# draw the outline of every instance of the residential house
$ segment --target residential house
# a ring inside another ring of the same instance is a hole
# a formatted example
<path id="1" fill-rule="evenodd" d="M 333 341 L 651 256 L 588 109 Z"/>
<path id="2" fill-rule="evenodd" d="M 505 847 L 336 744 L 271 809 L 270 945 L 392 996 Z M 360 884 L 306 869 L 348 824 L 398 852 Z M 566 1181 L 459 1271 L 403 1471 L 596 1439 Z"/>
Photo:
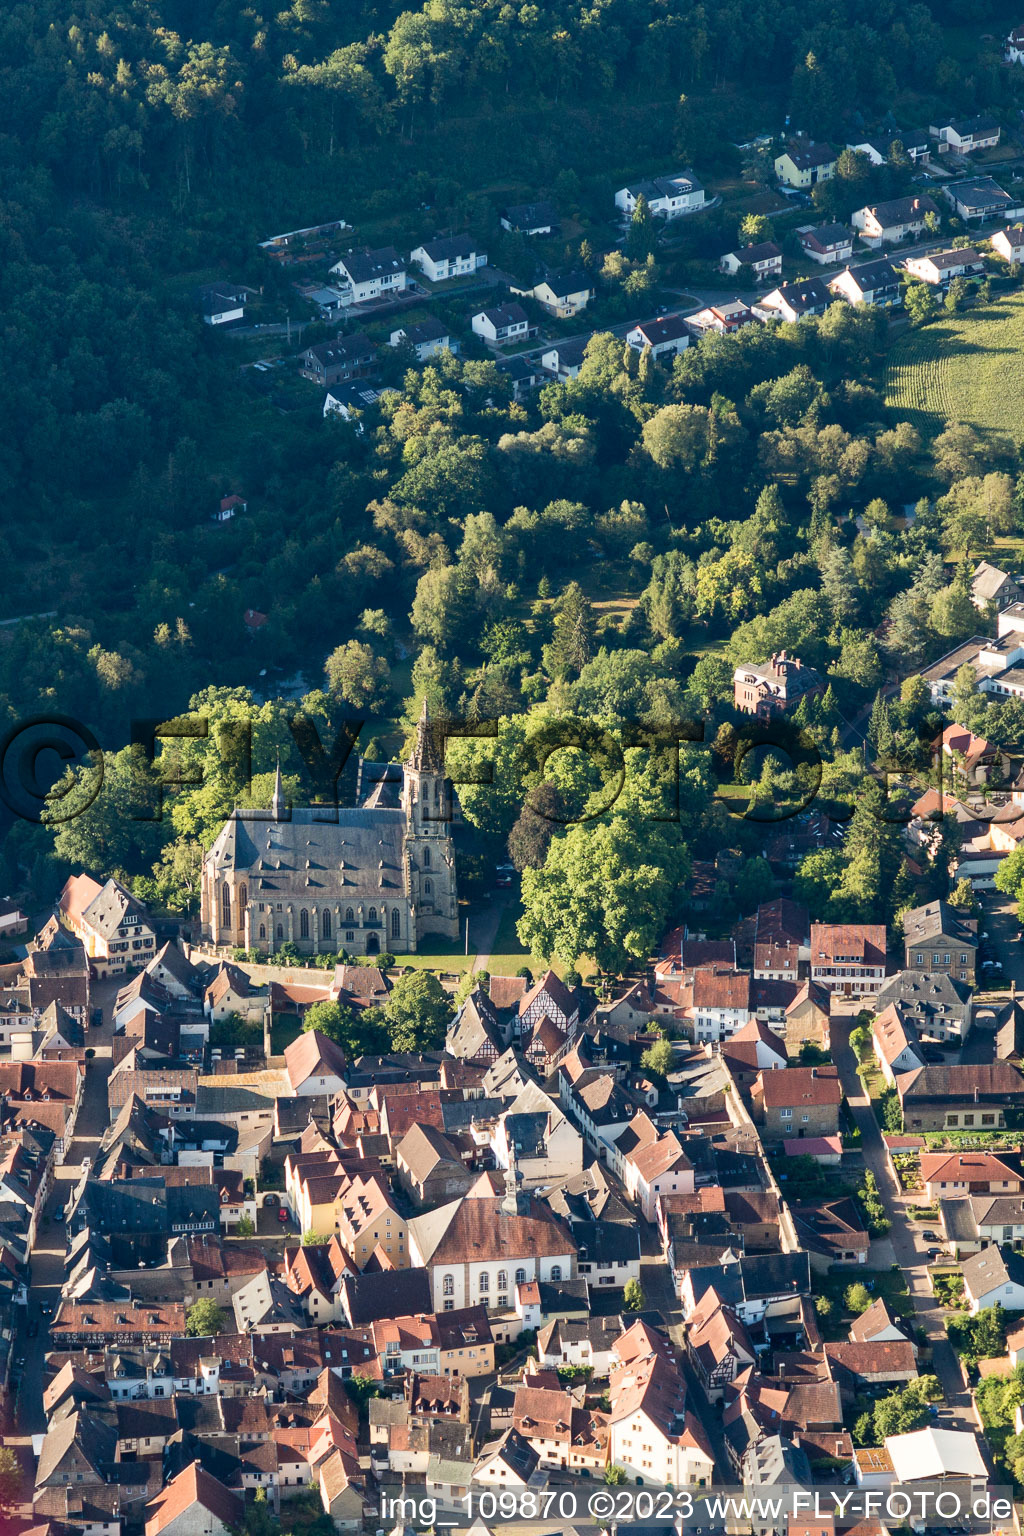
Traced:
<path id="1" fill-rule="evenodd" d="M 837 154 L 834 147 L 827 143 L 817 143 L 800 139 L 792 141 L 787 149 L 774 160 L 775 175 L 784 185 L 797 189 L 807 189 L 818 183 L 834 178 Z"/>
<path id="2" fill-rule="evenodd" d="M 1024 27 L 1013 28 L 1007 38 L 1004 50 L 1004 57 L 1007 63 L 1019 63 L 1024 62 Z"/>
<path id="3" fill-rule="evenodd" d="M 330 1097 L 345 1092 L 346 1057 L 341 1047 L 317 1029 L 302 1031 L 286 1048 L 284 1053 L 285 1065 L 292 1094 L 299 1097 L 326 1096 Z"/>
<path id="4" fill-rule="evenodd" d="M 975 568 L 971 584 L 972 600 L 980 612 L 986 612 L 989 604 L 994 604 L 998 612 L 1024 600 L 1024 583 L 1015 575 L 983 560 Z"/>
<path id="5" fill-rule="evenodd" d="M 755 314 L 763 319 L 779 319 L 792 323 L 808 317 L 823 315 L 831 300 L 828 288 L 821 278 L 810 278 L 784 284 L 765 295 L 753 306 Z"/>
<path id="6" fill-rule="evenodd" d="M 59 900 L 59 910 L 63 921 L 82 942 L 98 977 L 103 978 L 146 966 L 156 951 L 155 931 L 145 907 L 113 876 L 102 886 L 85 874 L 68 878 Z"/>
<path id="7" fill-rule="evenodd" d="M 145 1536 L 200 1536 L 228 1536 L 242 1524 L 244 1504 L 242 1496 L 227 1487 L 204 1468 L 199 1460 L 195 1460 L 177 1475 L 168 1481 L 157 1496 L 147 1505 L 148 1517 L 145 1523 Z"/>
<path id="8" fill-rule="evenodd" d="M 204 323 L 213 326 L 234 322 L 243 319 L 249 290 L 245 286 L 226 282 L 202 286 L 197 296 Z"/>
<path id="9" fill-rule="evenodd" d="M 607 1462 L 608 1435 L 604 1416 L 577 1406 L 568 1391 L 542 1386 L 530 1386 L 528 1382 L 516 1388 L 513 1407 L 513 1429 L 537 1454 L 540 1468 L 571 1470 L 601 1473 Z"/>
<path id="10" fill-rule="evenodd" d="M 577 378 L 584 362 L 586 350 L 590 337 L 561 342 L 542 353 L 541 364 L 545 371 L 562 380 Z"/>
<path id="11" fill-rule="evenodd" d="M 607 1377 L 614 1360 L 614 1347 L 623 1330 L 622 1319 L 616 1315 L 606 1316 L 592 1316 L 580 1321 L 563 1318 L 554 1318 L 541 1329 L 537 1339 L 537 1357 L 540 1365 L 550 1371 L 566 1365 L 580 1370 L 589 1368 L 596 1377 Z"/>
<path id="12" fill-rule="evenodd" d="M 826 1274 L 837 1267 L 866 1264 L 869 1251 L 870 1239 L 853 1200 L 847 1197 L 809 1202 L 793 1202 L 790 1207 L 796 1233 L 801 1247 L 808 1252 L 812 1270 Z"/>
<path id="13" fill-rule="evenodd" d="M 500 219 L 501 227 L 507 231 L 520 233 L 531 237 L 550 235 L 555 232 L 558 222 L 557 213 L 553 204 L 547 200 L 517 205 L 510 205 L 501 210 Z"/>
<path id="14" fill-rule="evenodd" d="M 399 1181 L 420 1205 L 436 1205 L 464 1195 L 475 1181 L 475 1176 L 463 1164 L 458 1150 L 449 1139 L 431 1126 L 416 1124 L 406 1133 L 397 1147 L 396 1160 Z"/>
<path id="15" fill-rule="evenodd" d="M 830 1026 L 831 990 L 818 981 L 807 980 L 794 998 L 786 1007 L 784 1033 L 787 1048 L 791 1055 L 796 1055 L 806 1040 L 827 1051 L 830 1045 Z"/>
<path id="16" fill-rule="evenodd" d="M 513 356 L 498 361 L 497 366 L 499 373 L 510 381 L 512 397 L 517 402 L 526 399 L 531 392 L 546 381 L 540 365 L 525 357 Z"/>
<path id="17" fill-rule="evenodd" d="M 594 285 L 586 273 L 580 270 L 567 272 L 549 273 L 527 284 L 510 283 L 510 289 L 512 293 L 533 298 L 548 314 L 557 318 L 571 318 L 584 310 L 595 292 Z"/>
<path id="18" fill-rule="evenodd" d="M 964 917 L 945 900 L 936 900 L 905 912 L 903 923 L 906 969 L 926 970 L 932 973 L 946 973 L 969 986 L 975 985 L 978 943 L 976 919 Z"/>
<path id="19" fill-rule="evenodd" d="M 833 223 L 819 226 L 809 226 L 797 231 L 797 238 L 805 254 L 818 265 L 830 265 L 849 261 L 852 255 L 854 236 L 847 226 L 840 223 Z"/>
<path id="20" fill-rule="evenodd" d="M 639 352 L 649 349 L 652 357 L 672 356 L 684 350 L 689 345 L 690 333 L 687 321 L 678 315 L 671 315 L 636 324 L 626 335 L 627 343 Z"/>
<path id="21" fill-rule="evenodd" d="M 920 1178 L 929 1205 L 940 1199 L 962 1198 L 976 1195 L 1014 1195 L 1024 1193 L 1024 1178 L 1016 1156 L 1011 1162 L 1006 1156 L 978 1151 L 964 1153 L 922 1152 L 920 1156 Z"/>
<path id="22" fill-rule="evenodd" d="M 738 299 L 731 301 L 712 305 L 686 318 L 686 324 L 694 335 L 699 336 L 707 332 L 714 332 L 720 334 L 733 334 L 744 324 L 751 323 L 756 319 L 749 305 Z"/>
<path id="23" fill-rule="evenodd" d="M 600 1158 L 607 1160 L 610 1148 L 634 1116 L 637 1106 L 620 1084 L 615 1073 L 596 1068 L 587 1068 L 572 1081 L 563 1071 L 559 1078 L 560 1100 L 579 1126 L 585 1139 Z"/>
<path id="24" fill-rule="evenodd" d="M 758 284 L 767 280 L 781 277 L 783 253 L 774 242 L 768 241 L 735 249 L 724 254 L 719 261 L 720 270 L 731 275 L 743 273 L 749 281 Z"/>
<path id="25" fill-rule="evenodd" d="M 785 1070 L 788 1060 L 786 1044 L 770 1025 L 754 1017 L 742 1028 L 720 1044 L 720 1054 L 738 1085 L 742 1087 L 750 1086 L 760 1071 Z"/>
<path id="26" fill-rule="evenodd" d="M 947 121 L 930 127 L 929 132 L 932 138 L 938 141 L 939 152 L 944 153 L 951 149 L 964 156 L 976 150 L 995 147 L 999 142 L 1001 129 L 997 119 L 989 114 L 982 114 L 973 117 Z"/>
<path id="27" fill-rule="evenodd" d="M 758 980 L 795 981 L 800 974 L 801 964 L 810 960 L 809 916 L 806 908 L 798 903 L 783 898 L 759 905 L 755 918 L 753 953 L 753 975 Z"/>
<path id="28" fill-rule="evenodd" d="M 757 1363 L 757 1354 L 748 1329 L 733 1308 L 724 1304 L 714 1289 L 709 1287 L 691 1314 L 686 1327 L 686 1347 L 689 1360 L 710 1402 L 719 1401 L 730 1384 L 743 1372 Z"/>
<path id="29" fill-rule="evenodd" d="M 458 352 L 458 345 L 451 337 L 449 328 L 436 318 L 432 316 L 417 322 L 392 330 L 388 343 L 392 348 L 407 345 L 411 348 L 419 362 L 424 362 L 441 351 Z"/>
<path id="30" fill-rule="evenodd" d="M 1024 1312 L 1024 1255 L 1015 1249 L 992 1246 L 973 1254 L 963 1261 L 961 1269 L 968 1312 L 973 1315 L 998 1303 L 1007 1311 Z"/>
<path id="31" fill-rule="evenodd" d="M 1024 204 L 1005 190 L 991 177 L 980 177 L 945 184 L 942 188 L 943 194 L 951 204 L 957 216 L 966 222 L 971 221 L 981 222 L 993 218 L 1013 219 L 1024 213 Z"/>
<path id="32" fill-rule="evenodd" d="M 893 130 L 880 136 L 874 136 L 855 144 L 851 143 L 846 147 L 865 156 L 874 167 L 890 163 L 894 148 L 899 145 L 914 164 L 927 164 L 931 158 L 932 143 L 928 134 L 925 130 Z"/>
<path id="33" fill-rule="evenodd" d="M 759 1075 L 751 1094 L 754 1118 L 763 1126 L 766 1141 L 781 1141 L 786 1138 L 833 1136 L 839 1132 L 839 1116 L 842 1094 L 837 1068 L 830 1064 L 812 1067 L 790 1067 L 783 1071 L 764 1071 Z"/>
<path id="34" fill-rule="evenodd" d="M 865 1311 L 851 1322 L 848 1334 L 850 1342 L 876 1344 L 902 1341 L 913 1343 L 913 1325 L 902 1323 L 892 1311 L 884 1297 L 877 1297 Z"/>
<path id="35" fill-rule="evenodd" d="M 258 985 L 238 966 L 223 960 L 203 992 L 204 1012 L 211 1023 L 218 1023 L 236 1014 L 248 1022 L 263 1025 L 269 1001 L 269 988 L 265 985 Z"/>
<path id="36" fill-rule="evenodd" d="M 832 293 L 856 305 L 863 304 L 878 307 L 897 307 L 902 304 L 902 293 L 898 271 L 887 258 L 879 258 L 845 270 L 830 280 L 829 288 Z"/>
<path id="37" fill-rule="evenodd" d="M 487 256 L 469 234 L 461 234 L 427 242 L 413 249 L 410 256 L 411 263 L 417 266 L 430 282 L 441 282 L 453 278 L 471 275 L 487 264 Z"/>
<path id="38" fill-rule="evenodd" d="M 1019 1250 L 1024 1242 L 1024 1195 L 973 1195 L 966 1197 L 939 1200 L 939 1217 L 944 1236 L 951 1245 L 953 1253 L 958 1257 L 994 1246 L 1003 1246 Z"/>
<path id="39" fill-rule="evenodd" d="M 326 393 L 323 406 L 323 415 L 325 419 L 330 416 L 338 416 L 347 422 L 354 423 L 357 435 L 362 436 L 365 430 L 361 417 L 379 400 L 381 391 L 365 382 L 359 383 L 345 383 L 336 385 Z"/>
<path id="40" fill-rule="evenodd" d="M 332 386 L 358 378 L 365 378 L 373 371 L 376 355 L 376 347 L 369 337 L 360 332 L 350 337 L 341 337 L 331 342 L 320 343 L 307 348 L 302 355 L 300 371 L 302 376 L 324 387 Z"/>
<path id="41" fill-rule="evenodd" d="M 820 983 L 830 991 L 852 996 L 879 993 L 884 982 L 886 963 L 886 933 L 884 925 L 853 924 L 835 925 L 815 923 L 811 928 L 811 951 L 810 972 L 812 980 Z"/>
<path id="42" fill-rule="evenodd" d="M 984 273 L 984 264 L 979 252 L 971 247 L 907 257 L 904 262 L 905 269 L 911 276 L 934 286 L 946 287 L 955 277 L 968 277 Z"/>
<path id="43" fill-rule="evenodd" d="M 699 211 L 705 207 L 705 190 L 689 169 L 630 184 L 615 193 L 615 206 L 625 218 L 630 218 L 635 210 L 638 200 L 643 197 L 652 216 L 669 220 Z"/>
<path id="44" fill-rule="evenodd" d="M 685 1383 L 669 1341 L 663 1333 L 639 1321 L 622 1335 L 616 1347 L 617 1362 L 609 1376 L 609 1460 L 624 1469 L 628 1478 L 646 1483 L 681 1487 L 710 1485 L 714 1471 L 714 1455 L 702 1423 L 687 1407 Z"/>
<path id="45" fill-rule="evenodd" d="M 760 1323 L 767 1317 L 781 1316 L 792 1318 L 795 1300 L 810 1293 L 811 1285 L 809 1258 L 804 1250 L 790 1252 L 743 1255 L 678 1271 L 675 1276 L 684 1317 L 688 1320 L 708 1290 L 713 1288 L 748 1327 Z"/>
<path id="46" fill-rule="evenodd" d="M 929 214 L 938 219 L 939 211 L 933 199 L 925 194 L 914 194 L 905 197 L 862 207 L 852 214 L 851 223 L 868 245 L 876 248 L 886 244 L 899 243 L 909 238 L 918 238 L 926 229 L 926 218 Z"/>
<path id="47" fill-rule="evenodd" d="M 734 705 L 739 710 L 765 720 L 784 713 L 806 696 L 814 696 L 824 691 L 823 679 L 816 670 L 803 664 L 799 657 L 789 656 L 784 650 L 773 654 L 767 663 L 744 663 L 734 669 Z"/>
<path id="48" fill-rule="evenodd" d="M 488 1488 L 523 1490 L 534 1485 L 541 1459 L 533 1446 L 510 1426 L 501 1436 L 486 1443 L 482 1448 L 473 1468 L 473 1482 Z"/>
<path id="49" fill-rule="evenodd" d="M 990 1064 L 969 1065 L 959 1064 L 927 1065 L 896 1077 L 896 1084 L 907 1132 L 950 1130 L 993 1130 L 1005 1128 L 1005 1110 L 1024 1104 L 1024 1075 L 1007 1062 L 1000 1061 Z"/>
<path id="50" fill-rule="evenodd" d="M 481 311 L 472 316 L 471 327 L 475 334 L 495 344 L 502 344 L 527 338 L 530 328 L 529 318 L 521 305 L 512 302 Z"/>
<path id="51" fill-rule="evenodd" d="M 894 1341 L 874 1343 L 837 1341 L 824 1343 L 824 1355 L 845 1401 L 850 1402 L 866 1390 L 877 1388 L 899 1389 L 917 1379 L 918 1373 L 915 1348 L 909 1341 Z"/>
<path id="52" fill-rule="evenodd" d="M 1016 223 L 993 233 L 990 238 L 992 250 L 1009 263 L 1021 264 L 1024 260 L 1024 224 Z"/>
<path id="53" fill-rule="evenodd" d="M 405 262 L 394 248 L 389 248 L 351 250 L 330 268 L 331 275 L 337 277 L 343 305 L 361 304 L 403 292 L 408 284 Z"/>
<path id="54" fill-rule="evenodd" d="M 924 1058 L 914 1026 L 903 1021 L 895 1004 L 891 1004 L 876 1015 L 872 1025 L 872 1033 L 874 1052 L 883 1076 L 888 1084 L 894 1088 L 897 1075 L 913 1070 L 924 1065 Z"/>
<path id="55" fill-rule="evenodd" d="M 644 1111 L 639 1111 L 609 1148 L 608 1158 L 609 1166 L 623 1184 L 629 1198 L 639 1205 L 645 1220 L 655 1221 L 657 1201 L 660 1196 L 679 1193 L 692 1195 L 695 1183 L 693 1166 L 674 1132 L 660 1132 Z"/>

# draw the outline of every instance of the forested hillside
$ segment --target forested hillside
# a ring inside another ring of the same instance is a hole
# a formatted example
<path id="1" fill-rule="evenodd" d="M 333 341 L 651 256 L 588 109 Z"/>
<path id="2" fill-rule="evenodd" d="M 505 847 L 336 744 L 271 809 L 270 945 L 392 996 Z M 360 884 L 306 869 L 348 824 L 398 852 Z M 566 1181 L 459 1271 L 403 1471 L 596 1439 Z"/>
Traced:
<path id="1" fill-rule="evenodd" d="M 738 170 L 737 140 L 792 124 L 833 137 L 891 114 L 926 123 L 932 110 L 1010 109 L 1018 86 L 998 61 L 1003 8 L 840 1 L 831 7 L 645 0 L 459 5 L 430 0 L 419 10 L 301 0 L 281 11 L 173 0 L 79 6 L 46 0 L 7 7 L 0 19 L 0 295 L 0 478 L 5 616 L 45 615 L 0 631 L 0 694 L 7 719 L 54 707 L 81 716 L 113 747 L 126 740 L 130 717 L 173 715 L 204 687 L 246 685 L 267 693 L 296 670 L 322 720 L 356 708 L 393 725 L 427 692 L 436 708 L 495 714 L 541 705 L 615 718 L 713 706 L 728 692 L 723 648 L 748 657 L 791 643 L 835 678 L 827 709 L 869 702 L 885 659 L 872 632 L 889 609 L 901 646 L 927 647 L 970 626 L 961 579 L 935 559 L 975 548 L 978 525 L 1015 524 L 1014 462 L 983 492 L 984 453 L 962 437 L 935 452 L 883 408 L 884 322 L 837 308 L 819 322 L 705 340 L 668 369 L 598 337 L 582 376 L 519 406 L 491 362 L 449 360 L 396 378 L 378 426 L 364 436 L 311 410 L 286 412 L 240 384 L 237 360 L 195 313 L 194 285 L 227 274 L 284 301 L 289 287 L 256 245 L 273 231 L 343 217 L 359 239 L 399 213 L 421 208 L 425 228 L 496 232 L 500 198 L 550 196 L 583 232 L 606 220 L 620 178 L 685 162 L 707 175 Z M 89 844 L 87 817 L 57 836 L 58 857 L 144 875 L 166 844 L 184 867 L 223 809 L 220 803 L 128 841 Z M 20 827 L 6 847 L 9 883 L 51 879 L 52 833 Z M 942 509 L 895 533 L 892 510 L 931 491 Z M 216 498 L 240 487 L 251 501 L 246 518 L 211 524 Z M 279 722 L 257 741 L 256 770 L 286 741 Z M 193 892 L 168 876 L 163 894 L 187 906 Z M 241 623 L 246 609 L 268 615 L 256 636 Z M 872 504 L 867 532 L 841 520 Z M 822 741 L 841 724 L 825 711 Z"/>

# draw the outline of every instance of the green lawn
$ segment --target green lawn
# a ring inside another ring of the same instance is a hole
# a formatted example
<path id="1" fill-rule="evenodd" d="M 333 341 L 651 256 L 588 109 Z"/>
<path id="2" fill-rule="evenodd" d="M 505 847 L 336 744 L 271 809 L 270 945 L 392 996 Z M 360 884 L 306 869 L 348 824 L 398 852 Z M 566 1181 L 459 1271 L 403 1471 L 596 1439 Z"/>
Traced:
<path id="1" fill-rule="evenodd" d="M 927 432 L 940 431 L 948 420 L 964 421 L 990 437 L 1012 442 L 1018 436 L 1024 413 L 1024 293 L 1013 293 L 983 307 L 943 318 L 923 328 L 907 331 L 892 348 L 886 383 L 886 404 Z"/>
<path id="2" fill-rule="evenodd" d="M 293 1014 L 277 1014 L 273 1017 L 271 1033 L 271 1051 L 274 1056 L 283 1055 L 285 1049 L 301 1032 L 301 1023 L 299 1017 Z"/>

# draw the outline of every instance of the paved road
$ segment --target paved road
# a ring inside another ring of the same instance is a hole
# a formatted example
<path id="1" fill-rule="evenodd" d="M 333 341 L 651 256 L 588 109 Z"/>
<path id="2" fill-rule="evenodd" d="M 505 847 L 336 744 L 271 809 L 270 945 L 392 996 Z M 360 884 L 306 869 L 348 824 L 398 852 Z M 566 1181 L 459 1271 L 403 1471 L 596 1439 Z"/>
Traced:
<path id="1" fill-rule="evenodd" d="M 849 1105 L 861 1132 L 864 1163 L 874 1176 L 892 1227 L 887 1239 L 872 1244 L 872 1262 L 877 1265 L 897 1262 L 903 1270 L 913 1302 L 916 1319 L 925 1332 L 932 1350 L 932 1370 L 942 1383 L 945 1405 L 953 1410 L 952 1418 L 944 1422 L 946 1427 L 975 1429 L 962 1367 L 946 1337 L 943 1311 L 932 1296 L 926 1256 L 927 1246 L 918 1227 L 907 1216 L 907 1206 L 912 1202 L 897 1189 L 888 1168 L 880 1130 L 861 1081 L 857 1076 L 855 1056 L 848 1039 L 856 1014 L 833 1015 L 831 1025 L 832 1052 Z"/>

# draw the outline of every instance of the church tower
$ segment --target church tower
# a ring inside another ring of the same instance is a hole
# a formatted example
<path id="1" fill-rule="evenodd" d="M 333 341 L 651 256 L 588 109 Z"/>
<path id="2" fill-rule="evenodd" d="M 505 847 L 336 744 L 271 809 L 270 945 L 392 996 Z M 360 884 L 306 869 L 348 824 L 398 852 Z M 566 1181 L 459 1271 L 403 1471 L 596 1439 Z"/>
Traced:
<path id="1" fill-rule="evenodd" d="M 457 939 L 459 932 L 454 852 L 452 838 L 452 795 L 444 770 L 443 738 L 431 722 L 427 705 L 424 699 L 414 748 L 403 770 L 402 806 L 406 821 L 405 849 L 410 899 L 416 934 L 437 933 Z"/>

